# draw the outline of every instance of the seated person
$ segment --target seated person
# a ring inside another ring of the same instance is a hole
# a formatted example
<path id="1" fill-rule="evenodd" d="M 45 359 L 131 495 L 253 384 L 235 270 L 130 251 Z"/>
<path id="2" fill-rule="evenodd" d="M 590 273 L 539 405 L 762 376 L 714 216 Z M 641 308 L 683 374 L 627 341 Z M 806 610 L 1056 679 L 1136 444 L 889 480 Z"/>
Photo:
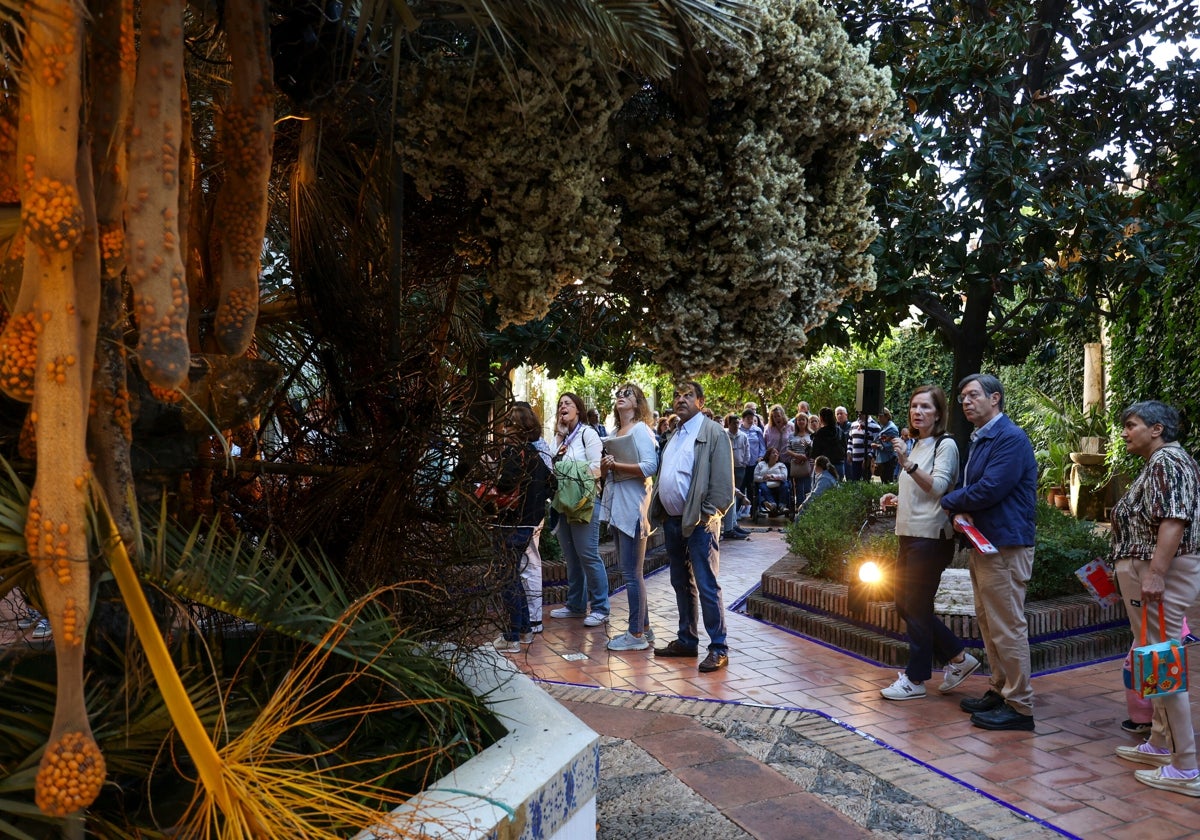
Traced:
<path id="1" fill-rule="evenodd" d="M 838 478 L 828 458 L 824 456 L 819 456 L 813 461 L 812 489 L 800 505 L 797 511 L 797 516 L 801 515 L 811 501 L 838 484 Z"/>
<path id="2" fill-rule="evenodd" d="M 788 477 L 788 465 L 780 460 L 778 448 L 772 447 L 767 449 L 764 459 L 757 464 L 754 477 L 758 492 L 759 503 L 771 515 L 778 515 L 786 509 L 791 492 Z"/>

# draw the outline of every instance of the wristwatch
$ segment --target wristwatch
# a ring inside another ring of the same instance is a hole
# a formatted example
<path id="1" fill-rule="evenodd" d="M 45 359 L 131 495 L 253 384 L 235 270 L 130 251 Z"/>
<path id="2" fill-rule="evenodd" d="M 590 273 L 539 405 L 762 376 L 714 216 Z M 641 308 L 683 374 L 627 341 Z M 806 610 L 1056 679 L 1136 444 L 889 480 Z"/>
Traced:
<path id="1" fill-rule="evenodd" d="M 910 475 L 920 468 L 916 462 L 913 462 L 903 469 L 905 472 Z"/>

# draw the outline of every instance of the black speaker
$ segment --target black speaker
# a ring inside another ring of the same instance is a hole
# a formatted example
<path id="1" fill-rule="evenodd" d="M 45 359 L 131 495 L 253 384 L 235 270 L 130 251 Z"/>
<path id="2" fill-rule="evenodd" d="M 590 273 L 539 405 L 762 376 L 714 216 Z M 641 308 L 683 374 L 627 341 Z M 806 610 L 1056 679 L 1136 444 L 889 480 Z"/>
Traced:
<path id="1" fill-rule="evenodd" d="M 866 412 L 870 415 L 878 415 L 884 406 L 885 371 L 876 369 L 858 370 L 855 407 L 858 413 Z"/>

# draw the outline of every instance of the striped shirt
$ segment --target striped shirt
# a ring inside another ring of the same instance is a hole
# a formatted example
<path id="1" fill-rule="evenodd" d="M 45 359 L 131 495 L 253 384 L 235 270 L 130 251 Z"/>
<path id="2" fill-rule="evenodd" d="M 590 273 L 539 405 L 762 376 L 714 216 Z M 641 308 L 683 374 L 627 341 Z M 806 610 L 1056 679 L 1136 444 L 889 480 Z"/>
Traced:
<path id="1" fill-rule="evenodd" d="M 1200 467 L 1178 443 L 1171 442 L 1156 450 L 1115 507 L 1112 514 L 1112 527 L 1114 558 L 1151 560 L 1158 537 L 1158 528 L 1162 520 L 1167 518 L 1183 520 L 1187 525 L 1175 556 L 1197 553 L 1200 548 Z"/>

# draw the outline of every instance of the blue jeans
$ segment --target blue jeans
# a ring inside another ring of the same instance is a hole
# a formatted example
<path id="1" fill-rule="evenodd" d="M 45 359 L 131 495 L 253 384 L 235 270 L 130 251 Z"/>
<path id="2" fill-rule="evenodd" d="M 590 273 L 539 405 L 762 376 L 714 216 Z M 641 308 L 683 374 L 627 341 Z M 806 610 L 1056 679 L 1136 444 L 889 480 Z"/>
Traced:
<path id="1" fill-rule="evenodd" d="M 560 517 L 556 532 L 562 550 L 567 572 L 568 592 L 565 606 L 573 612 L 584 614 L 592 611 L 606 616 L 610 613 L 609 600 L 609 590 L 607 573 L 599 554 L 599 518 L 595 514 L 589 523 L 576 525 L 570 524 L 565 516 Z"/>
<path id="2" fill-rule="evenodd" d="M 532 629 L 524 586 L 520 574 L 523 556 L 533 536 L 534 527 L 498 527 L 493 530 L 493 548 L 501 563 L 505 582 L 502 592 L 502 597 L 509 619 L 509 628 L 503 635 L 507 641 L 519 640 L 520 634 L 529 633 Z"/>
<path id="3" fill-rule="evenodd" d="M 796 510 L 800 504 L 805 500 L 811 491 L 812 483 L 811 473 L 810 475 L 798 477 L 792 481 L 793 489 L 793 500 L 792 509 Z"/>
<path id="4" fill-rule="evenodd" d="M 685 541 L 682 532 L 682 524 L 679 517 L 668 517 L 663 523 L 665 546 L 670 562 L 670 581 L 675 592 L 679 617 L 677 638 L 681 646 L 698 649 L 699 643 L 697 620 L 701 614 L 710 640 L 709 652 L 727 653 L 726 630 L 721 588 L 718 582 L 720 517 L 714 517 L 705 525 L 698 525 Z"/>
<path id="5" fill-rule="evenodd" d="M 648 613 L 647 596 L 644 578 L 644 563 L 647 544 L 647 535 L 638 538 L 632 537 L 615 528 L 610 526 L 619 560 L 629 604 L 629 634 L 636 635 L 643 633 L 648 623 Z"/>
<path id="6" fill-rule="evenodd" d="M 954 540 L 898 536 L 899 550 L 896 568 L 895 601 L 898 614 L 906 621 L 909 644 L 909 660 L 905 672 L 911 682 L 923 682 L 931 677 L 935 658 L 944 663 L 955 659 L 963 649 L 962 643 L 935 615 L 934 602 L 942 573 L 953 559 Z"/>
<path id="7" fill-rule="evenodd" d="M 769 487 L 764 481 L 758 484 L 758 492 L 757 496 L 760 503 L 767 503 L 782 507 L 789 507 L 791 500 L 790 481 L 783 481 L 780 487 L 774 488 Z"/>

